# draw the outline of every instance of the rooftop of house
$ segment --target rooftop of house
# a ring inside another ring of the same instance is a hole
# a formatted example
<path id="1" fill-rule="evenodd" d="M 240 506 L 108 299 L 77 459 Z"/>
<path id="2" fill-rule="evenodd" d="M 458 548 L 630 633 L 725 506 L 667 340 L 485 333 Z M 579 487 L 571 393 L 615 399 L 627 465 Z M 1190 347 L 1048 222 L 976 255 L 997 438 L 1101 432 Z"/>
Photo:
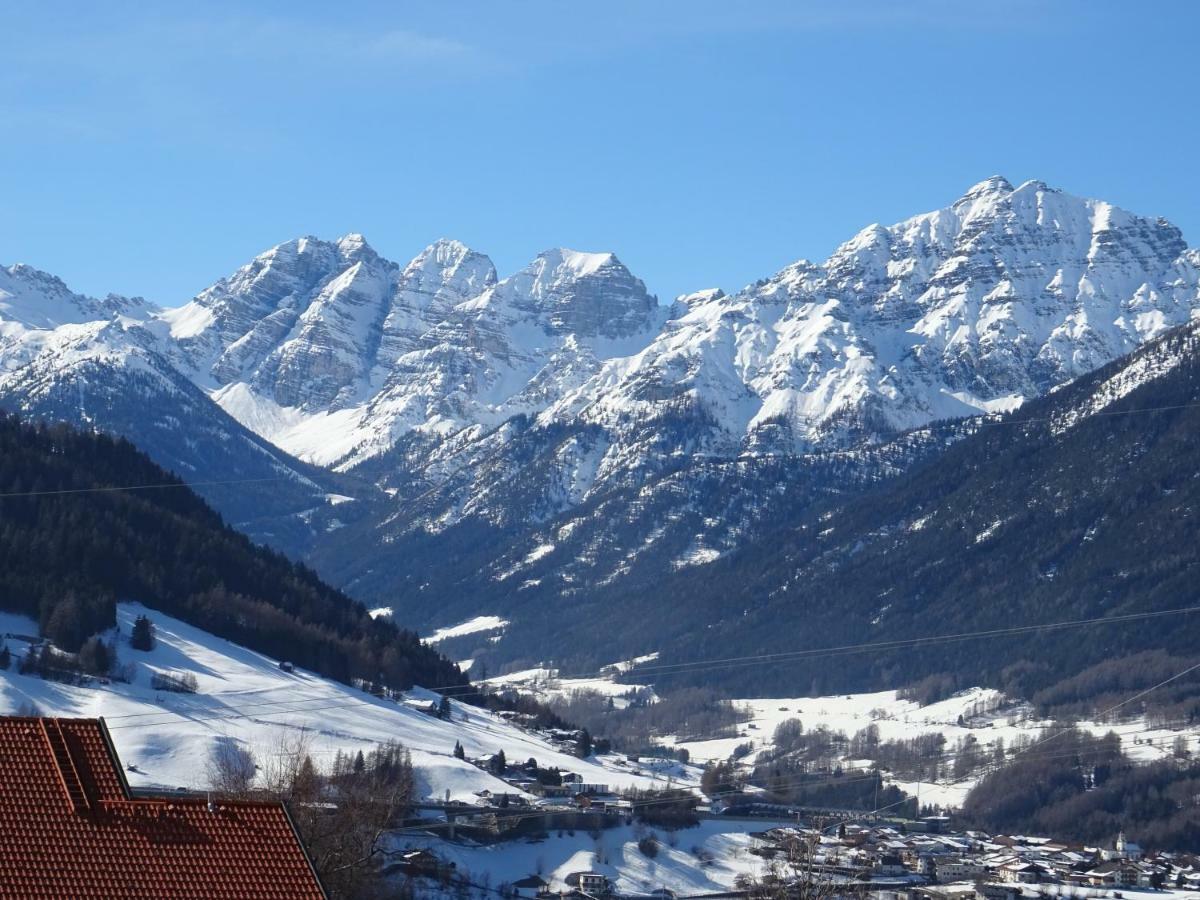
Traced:
<path id="1" fill-rule="evenodd" d="M 199 797 L 132 798 L 103 720 L 0 717 L 0 884 L 17 896 L 32 898 L 66 897 L 252 898 L 263 900 L 325 897 L 284 806 L 278 803 L 221 800 L 215 803 Z"/>

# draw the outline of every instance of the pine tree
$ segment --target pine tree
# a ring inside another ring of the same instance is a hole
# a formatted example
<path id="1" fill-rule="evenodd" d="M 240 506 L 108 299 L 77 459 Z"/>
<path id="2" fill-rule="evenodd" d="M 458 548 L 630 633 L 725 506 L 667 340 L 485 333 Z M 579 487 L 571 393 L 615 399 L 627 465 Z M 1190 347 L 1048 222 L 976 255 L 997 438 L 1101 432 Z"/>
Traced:
<path id="1" fill-rule="evenodd" d="M 465 752 L 463 747 L 460 742 L 456 741 L 453 752 L 454 758 L 461 760 L 465 760 Z"/>
<path id="2" fill-rule="evenodd" d="M 130 638 L 130 644 L 135 650 L 148 651 L 152 650 L 155 644 L 155 638 L 154 625 L 146 615 L 140 615 L 135 619 Z"/>
<path id="3" fill-rule="evenodd" d="M 98 636 L 94 635 L 85 641 L 78 654 L 78 660 L 81 667 L 86 671 L 93 674 L 104 675 L 110 670 L 114 661 L 109 648 Z"/>
<path id="4" fill-rule="evenodd" d="M 305 754 L 294 780 L 292 787 L 292 794 L 294 799 L 306 801 L 311 801 L 317 798 L 320 790 L 320 780 L 311 756 Z"/>
<path id="5" fill-rule="evenodd" d="M 444 720 L 450 720 L 452 713 L 452 708 L 449 700 L 446 696 L 442 696 L 439 700 L 437 714 L 438 718 Z"/>
<path id="6" fill-rule="evenodd" d="M 581 730 L 576 743 L 576 756 L 582 759 L 585 759 L 592 754 L 592 740 L 590 734 L 586 728 Z"/>
<path id="7" fill-rule="evenodd" d="M 497 776 L 503 775 L 507 769 L 507 763 L 504 751 L 501 748 L 492 758 L 490 766 L 490 771 Z"/>
<path id="8" fill-rule="evenodd" d="M 8 670 L 11 664 L 11 652 L 6 644 L 0 647 L 0 671 Z"/>
<path id="9" fill-rule="evenodd" d="M 364 755 L 361 749 L 360 749 L 355 756 L 353 766 L 353 770 L 355 774 L 361 774 L 365 769 L 366 765 Z"/>

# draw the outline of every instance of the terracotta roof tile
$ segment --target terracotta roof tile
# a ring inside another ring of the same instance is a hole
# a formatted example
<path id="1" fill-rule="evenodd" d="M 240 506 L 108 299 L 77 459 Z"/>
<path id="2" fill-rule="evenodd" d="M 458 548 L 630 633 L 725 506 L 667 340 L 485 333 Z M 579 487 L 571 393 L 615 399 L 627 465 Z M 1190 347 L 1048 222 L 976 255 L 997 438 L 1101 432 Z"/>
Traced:
<path id="1" fill-rule="evenodd" d="M 238 898 L 242 900 L 276 900 L 325 897 L 282 804 L 220 801 L 212 812 L 204 799 L 180 798 L 132 799 L 105 728 L 101 720 L 0 717 L 0 898 L 163 898 Z"/>

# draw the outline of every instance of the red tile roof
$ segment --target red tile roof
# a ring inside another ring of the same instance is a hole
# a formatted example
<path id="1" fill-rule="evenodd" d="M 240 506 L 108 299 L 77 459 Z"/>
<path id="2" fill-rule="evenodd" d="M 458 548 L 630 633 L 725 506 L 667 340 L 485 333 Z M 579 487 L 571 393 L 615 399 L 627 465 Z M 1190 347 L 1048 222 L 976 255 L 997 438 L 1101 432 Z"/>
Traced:
<path id="1" fill-rule="evenodd" d="M 0 717 L 0 898 L 125 898 L 275 900 L 325 897 L 284 807 L 279 803 L 215 801 L 211 810 L 206 799 L 189 797 L 131 798 L 117 757 L 102 720 Z"/>

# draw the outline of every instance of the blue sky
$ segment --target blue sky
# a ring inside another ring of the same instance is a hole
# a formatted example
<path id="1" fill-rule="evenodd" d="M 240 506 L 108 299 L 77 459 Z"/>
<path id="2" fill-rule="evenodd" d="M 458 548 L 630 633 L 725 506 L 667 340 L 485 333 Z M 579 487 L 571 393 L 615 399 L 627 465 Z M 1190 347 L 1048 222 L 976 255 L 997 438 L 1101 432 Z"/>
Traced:
<path id="1" fill-rule="evenodd" d="M 27 262 L 62 276 L 78 291 L 133 293 L 173 306 L 274 243 L 306 233 L 329 237 L 360 230 L 382 254 L 404 262 L 436 237 L 455 237 L 490 255 L 504 275 L 549 246 L 614 251 L 661 297 L 710 286 L 736 288 L 800 257 L 820 259 L 868 222 L 891 222 L 947 203 L 991 173 L 1019 182 L 1031 178 L 1176 222 L 1193 245 L 1200 243 L 1200 65 L 1194 41 L 1200 30 L 1200 3 L 1088 2 L 618 2 L 66 4 L 0 1 L 0 262 Z"/>

